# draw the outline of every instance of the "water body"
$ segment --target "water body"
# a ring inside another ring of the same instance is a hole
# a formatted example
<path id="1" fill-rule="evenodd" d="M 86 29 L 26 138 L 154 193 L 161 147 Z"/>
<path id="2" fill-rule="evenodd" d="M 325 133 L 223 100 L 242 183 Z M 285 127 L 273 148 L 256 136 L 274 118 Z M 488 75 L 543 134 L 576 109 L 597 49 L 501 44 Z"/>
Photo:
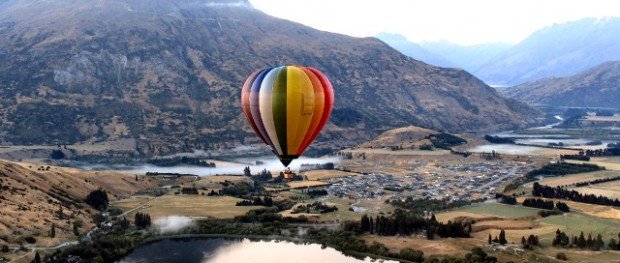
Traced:
<path id="1" fill-rule="evenodd" d="M 203 239 L 165 240 L 150 243 L 139 247 L 119 262 L 124 263 L 155 263 L 159 262 L 182 263 L 200 263 L 207 262 L 211 263 L 238 262 L 267 263 L 287 262 L 308 263 L 320 262 L 324 263 L 333 262 L 351 263 L 368 262 L 396 262 L 378 260 L 374 261 L 370 258 L 360 259 L 345 255 L 339 251 L 328 247 L 324 248 L 318 244 L 300 244 L 284 241 L 254 241 L 247 239 L 240 240 L 219 238 Z"/>
<path id="2" fill-rule="evenodd" d="M 263 156 L 265 157 L 243 158 L 238 158 L 231 162 L 215 161 L 216 167 L 214 168 L 197 166 L 183 165 L 168 167 L 162 167 L 146 164 L 119 167 L 102 165 L 86 165 L 79 167 L 87 170 L 96 169 L 110 169 L 135 174 L 144 174 L 147 172 L 172 173 L 191 174 L 202 176 L 234 174 L 242 174 L 245 167 L 249 166 L 253 173 L 266 169 L 273 172 L 277 172 L 281 171 L 285 168 L 275 156 Z M 294 171 L 299 170 L 301 164 L 323 164 L 331 162 L 336 164 L 340 162 L 340 157 L 316 158 L 300 157 L 292 162 L 289 167 Z"/>

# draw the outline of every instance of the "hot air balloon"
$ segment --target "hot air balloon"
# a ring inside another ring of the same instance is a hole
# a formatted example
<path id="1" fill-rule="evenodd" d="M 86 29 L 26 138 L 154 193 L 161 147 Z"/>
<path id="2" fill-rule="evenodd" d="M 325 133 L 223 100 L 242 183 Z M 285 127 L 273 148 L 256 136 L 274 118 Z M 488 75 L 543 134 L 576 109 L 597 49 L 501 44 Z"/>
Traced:
<path id="1" fill-rule="evenodd" d="M 333 108 L 334 96 L 331 84 L 325 75 L 318 70 L 310 67 L 292 66 L 282 66 L 260 70 L 251 74 L 243 85 L 241 97 L 241 107 L 251 127 L 261 140 L 270 147 L 284 166 L 288 166 L 292 161 L 300 156 L 318 135 L 328 121 Z"/>

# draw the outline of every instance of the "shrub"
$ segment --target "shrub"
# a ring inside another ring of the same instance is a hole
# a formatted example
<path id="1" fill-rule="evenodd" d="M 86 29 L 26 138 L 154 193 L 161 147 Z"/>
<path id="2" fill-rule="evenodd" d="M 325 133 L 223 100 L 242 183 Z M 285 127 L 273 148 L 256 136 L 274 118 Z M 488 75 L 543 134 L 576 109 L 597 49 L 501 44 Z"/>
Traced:
<path id="1" fill-rule="evenodd" d="M 567 261 L 568 259 L 565 253 L 561 252 L 558 252 L 556 255 L 556 259 L 564 261 Z"/>

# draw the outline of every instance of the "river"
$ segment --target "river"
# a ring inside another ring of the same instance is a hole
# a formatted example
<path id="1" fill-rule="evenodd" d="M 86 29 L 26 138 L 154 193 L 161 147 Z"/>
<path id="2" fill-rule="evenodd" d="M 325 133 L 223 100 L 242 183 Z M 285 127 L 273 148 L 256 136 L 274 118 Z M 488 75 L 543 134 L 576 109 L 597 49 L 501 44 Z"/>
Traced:
<path id="1" fill-rule="evenodd" d="M 353 263 L 366 262 L 396 262 L 394 261 L 372 260 L 371 258 L 359 259 L 346 255 L 335 249 L 317 244 L 309 244 L 295 243 L 287 241 L 236 239 L 212 238 L 196 238 L 194 239 L 168 239 L 146 244 L 137 248 L 130 254 L 120 261 L 120 263 L 144 263 L 148 262 L 195 263 L 208 262 L 212 263 L 227 262 L 243 262 L 262 263 L 291 262 L 306 263 L 320 262 L 324 263 L 331 262 Z"/>

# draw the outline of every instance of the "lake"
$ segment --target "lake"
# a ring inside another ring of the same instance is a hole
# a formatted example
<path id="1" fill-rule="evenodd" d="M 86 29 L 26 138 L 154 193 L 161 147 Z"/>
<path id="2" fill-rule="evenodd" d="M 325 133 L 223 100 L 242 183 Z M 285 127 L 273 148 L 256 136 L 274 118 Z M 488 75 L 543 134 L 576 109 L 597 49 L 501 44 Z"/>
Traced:
<path id="1" fill-rule="evenodd" d="M 350 263 L 367 262 L 394 262 L 396 261 L 379 260 L 373 261 L 370 257 L 363 260 L 346 255 L 341 252 L 329 247 L 324 248 L 318 244 L 299 244 L 286 241 L 262 240 L 210 238 L 202 239 L 168 239 L 146 244 L 137 248 L 130 254 L 119 262 L 124 263 L 169 262 L 173 263 L 232 262 L 250 262 L 254 263 L 291 262 L 308 263 L 319 262 L 323 263 L 334 262 Z"/>

